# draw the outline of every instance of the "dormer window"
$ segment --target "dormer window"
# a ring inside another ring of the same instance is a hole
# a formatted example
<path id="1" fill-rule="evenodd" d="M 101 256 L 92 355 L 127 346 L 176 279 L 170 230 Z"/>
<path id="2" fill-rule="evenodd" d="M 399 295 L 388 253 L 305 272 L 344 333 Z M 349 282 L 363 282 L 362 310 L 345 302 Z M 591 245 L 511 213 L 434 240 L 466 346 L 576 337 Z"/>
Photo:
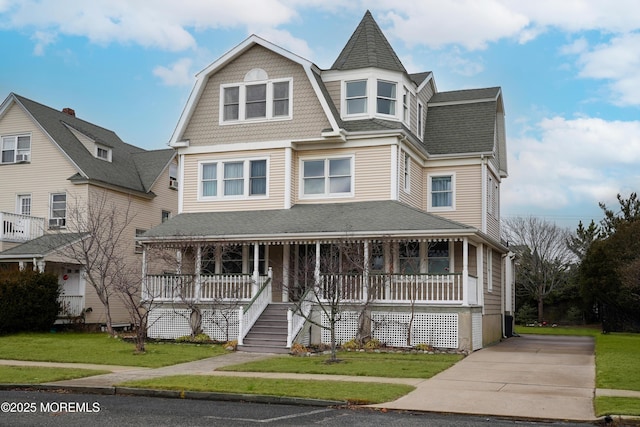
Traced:
<path id="1" fill-rule="evenodd" d="M 381 72 L 379 76 L 368 73 L 353 73 L 355 78 L 342 81 L 341 92 L 342 96 L 341 103 L 341 112 L 343 119 L 350 119 L 357 120 L 377 117 L 387 120 L 402 121 L 409 126 L 411 117 L 409 104 L 411 97 L 410 89 L 404 83 L 401 76 L 390 73 Z"/>
<path id="2" fill-rule="evenodd" d="M 1 164 L 16 163 L 30 162 L 31 146 L 31 139 L 30 135 L 15 135 L 11 136 L 3 136 L 0 144 Z"/>
<path id="3" fill-rule="evenodd" d="M 111 162 L 111 149 L 107 147 L 96 144 L 96 146 L 95 157 L 106 161 Z"/>
<path id="4" fill-rule="evenodd" d="M 269 79 L 267 73 L 261 69 L 253 69 L 246 74 L 243 83 L 225 85 L 221 85 L 221 99 L 220 124 L 229 124 L 245 121 L 281 120 L 291 118 L 291 105 L 292 79 Z"/>

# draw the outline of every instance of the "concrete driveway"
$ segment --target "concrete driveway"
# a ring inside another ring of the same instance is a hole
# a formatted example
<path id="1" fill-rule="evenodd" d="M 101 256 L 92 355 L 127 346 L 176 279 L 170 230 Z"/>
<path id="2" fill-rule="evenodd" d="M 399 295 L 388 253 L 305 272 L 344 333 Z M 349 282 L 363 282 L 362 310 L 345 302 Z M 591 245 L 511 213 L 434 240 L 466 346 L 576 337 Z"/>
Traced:
<path id="1" fill-rule="evenodd" d="M 513 337 L 498 344 L 473 353 L 449 369 L 419 384 L 415 391 L 395 401 L 372 406 L 397 409 L 502 416 L 526 418 L 572 420 L 577 421 L 595 420 L 593 401 L 595 389 L 595 369 L 594 340 L 590 337 L 526 335 L 519 337 Z"/>

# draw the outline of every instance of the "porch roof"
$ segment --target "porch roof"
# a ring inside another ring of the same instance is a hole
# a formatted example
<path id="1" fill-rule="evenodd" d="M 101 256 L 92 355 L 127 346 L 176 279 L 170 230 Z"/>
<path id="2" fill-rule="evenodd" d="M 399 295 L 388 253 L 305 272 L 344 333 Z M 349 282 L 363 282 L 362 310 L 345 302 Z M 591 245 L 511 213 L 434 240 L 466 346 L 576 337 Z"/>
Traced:
<path id="1" fill-rule="evenodd" d="M 194 239 L 252 240 L 289 241 L 307 239 L 373 238 L 414 237 L 450 238 L 473 235 L 477 232 L 475 228 L 431 214 L 395 201 L 374 201 L 322 204 L 298 204 L 289 209 L 195 213 L 183 213 L 146 232 L 139 240 L 144 242 L 161 241 L 176 241 Z"/>
<path id="2" fill-rule="evenodd" d="M 43 258 L 65 247 L 78 241 L 88 233 L 57 233 L 55 234 L 46 234 L 4 251 L 0 252 L 0 260 L 20 260 L 36 258 Z"/>

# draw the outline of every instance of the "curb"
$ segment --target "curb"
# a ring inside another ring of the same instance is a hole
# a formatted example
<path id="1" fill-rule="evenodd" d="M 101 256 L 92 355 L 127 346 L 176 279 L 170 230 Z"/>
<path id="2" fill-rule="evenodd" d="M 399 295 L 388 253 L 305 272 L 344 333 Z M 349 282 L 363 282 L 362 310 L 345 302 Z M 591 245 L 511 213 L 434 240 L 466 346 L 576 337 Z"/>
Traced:
<path id="1" fill-rule="evenodd" d="M 58 386 L 54 384 L 0 384 L 0 390 L 27 390 L 73 392 L 85 394 L 131 396 L 140 396 L 182 399 L 228 401 L 236 401 L 258 403 L 281 404 L 304 406 L 333 407 L 334 406 L 347 406 L 349 402 L 343 401 L 339 401 L 303 398 L 250 394 L 242 394 L 207 392 L 149 389 L 107 386 L 103 387 L 71 386 Z"/>

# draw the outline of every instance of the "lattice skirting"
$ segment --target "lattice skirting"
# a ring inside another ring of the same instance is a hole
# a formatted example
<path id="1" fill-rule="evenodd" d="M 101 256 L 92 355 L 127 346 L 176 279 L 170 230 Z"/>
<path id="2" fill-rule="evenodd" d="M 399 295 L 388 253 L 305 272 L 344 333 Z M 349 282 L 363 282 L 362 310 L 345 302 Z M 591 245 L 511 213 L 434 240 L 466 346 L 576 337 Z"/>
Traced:
<path id="1" fill-rule="evenodd" d="M 156 308 L 150 312 L 149 317 L 148 335 L 150 338 L 163 339 L 175 339 L 182 336 L 191 335 L 190 321 L 190 309 L 164 309 Z M 201 311 L 202 317 L 202 326 L 203 333 L 207 334 L 211 339 L 218 341 L 227 341 L 237 339 L 238 333 L 238 319 L 237 310 L 224 311 L 220 310 L 205 309 Z"/>
<path id="2" fill-rule="evenodd" d="M 407 345 L 407 332 L 409 327 L 410 313 L 388 312 L 371 312 L 371 323 L 372 337 L 388 346 L 399 347 L 408 347 L 420 344 L 428 344 L 434 347 L 458 349 L 458 313 L 415 313 L 411 329 L 410 345 Z M 336 343 L 341 344 L 351 340 L 356 336 L 358 324 L 358 312 L 342 312 L 341 317 L 336 326 Z M 322 343 L 330 344 L 330 331 L 323 328 L 321 336 Z M 327 317 L 323 313 L 322 318 L 322 325 L 326 328 L 329 324 Z"/>

